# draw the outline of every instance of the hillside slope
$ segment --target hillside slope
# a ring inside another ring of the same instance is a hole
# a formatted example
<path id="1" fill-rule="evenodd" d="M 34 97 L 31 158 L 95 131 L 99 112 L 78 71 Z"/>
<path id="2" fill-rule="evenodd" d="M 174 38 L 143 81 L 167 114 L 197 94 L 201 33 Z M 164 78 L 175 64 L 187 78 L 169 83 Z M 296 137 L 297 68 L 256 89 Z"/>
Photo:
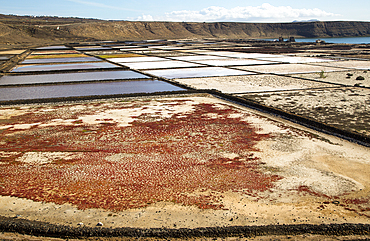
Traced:
<path id="1" fill-rule="evenodd" d="M 291 23 L 236 23 L 232 22 L 208 23 L 164 22 L 109 21 L 90 19 L 46 17 L 25 17 L 5 15 L 0 15 L 0 46 L 19 45 L 32 46 L 30 45 L 53 44 L 78 41 L 103 40 L 113 40 L 117 41 L 128 40 L 159 39 L 213 38 L 230 38 L 237 39 L 260 38 L 277 38 L 280 36 L 287 37 L 291 36 L 298 37 L 337 37 L 360 36 L 370 36 L 370 22 L 351 22 L 347 21 L 331 22 L 313 22 Z"/>

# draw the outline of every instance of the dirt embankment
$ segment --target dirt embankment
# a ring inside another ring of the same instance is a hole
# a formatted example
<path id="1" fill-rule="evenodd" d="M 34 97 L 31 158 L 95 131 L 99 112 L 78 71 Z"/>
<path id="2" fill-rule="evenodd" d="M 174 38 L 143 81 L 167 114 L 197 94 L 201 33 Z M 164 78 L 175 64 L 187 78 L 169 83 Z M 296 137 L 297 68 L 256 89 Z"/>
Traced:
<path id="1" fill-rule="evenodd" d="M 370 36 L 370 22 L 316 22 L 294 23 L 235 23 L 231 22 L 201 23 L 171 22 L 145 22 L 123 21 L 108 21 L 92 19 L 67 18 L 47 17 L 25 17 L 4 15 L 0 15 L 0 47 L 31 46 L 49 44 L 56 44 L 79 41 L 104 40 L 116 40 L 114 41 L 126 40 L 161 39 L 212 38 L 231 38 L 235 39 L 260 38 L 273 38 L 293 36 L 298 37 L 333 37 L 366 36 Z"/>

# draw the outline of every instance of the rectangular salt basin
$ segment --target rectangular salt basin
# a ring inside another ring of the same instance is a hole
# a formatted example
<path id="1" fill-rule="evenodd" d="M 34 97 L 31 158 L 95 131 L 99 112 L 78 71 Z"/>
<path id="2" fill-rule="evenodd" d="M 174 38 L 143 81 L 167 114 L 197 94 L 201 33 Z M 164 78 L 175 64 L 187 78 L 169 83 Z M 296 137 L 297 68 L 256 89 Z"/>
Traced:
<path id="1" fill-rule="evenodd" d="M 48 71 L 69 70 L 81 70 L 90 69 L 119 68 L 119 66 L 115 65 L 105 62 L 100 62 L 96 63 L 66 64 L 44 65 L 34 65 L 18 66 L 11 71 L 12 72 L 22 72 L 41 71 Z"/>
<path id="2" fill-rule="evenodd" d="M 116 45 L 114 46 L 107 46 L 105 47 L 109 47 L 113 49 L 120 49 L 125 48 L 128 46 L 120 45 Z"/>
<path id="3" fill-rule="evenodd" d="M 170 51 L 164 51 L 160 53 L 155 53 L 155 56 L 158 57 L 168 58 L 173 57 L 188 56 L 192 54 L 182 53 L 183 52 Z"/>
<path id="4" fill-rule="evenodd" d="M 64 54 L 78 54 L 81 53 L 75 50 L 58 50 L 60 51 L 56 50 L 55 51 L 49 50 L 51 51 L 34 51 L 30 54 L 33 55 L 47 55 Z"/>
<path id="5" fill-rule="evenodd" d="M 355 69 L 364 70 L 370 70 L 370 61 L 363 61 L 350 60 L 346 61 L 334 61 L 326 63 L 317 63 L 316 65 L 326 66 L 330 66 L 334 67 L 343 68 Z"/>
<path id="6" fill-rule="evenodd" d="M 0 61 L 5 61 L 11 58 L 12 57 L 14 56 L 0 56 Z"/>
<path id="7" fill-rule="evenodd" d="M 103 60 L 97 58 L 91 57 L 76 57 L 68 58 L 70 57 L 66 57 L 64 58 L 52 58 L 34 59 L 27 59 L 20 63 L 23 64 L 35 64 L 54 63 L 60 63 L 77 62 L 98 62 Z"/>
<path id="8" fill-rule="evenodd" d="M 25 75 L 17 76 L 13 75 L 9 76 L 3 76 L 0 80 L 0 85 L 10 85 L 33 84 L 58 83 L 69 82 L 91 81 L 116 80 L 142 79 L 146 79 L 151 77 L 132 71 L 100 71 L 98 72 L 74 73 L 53 74 L 31 75 Z"/>
<path id="9" fill-rule="evenodd" d="M 222 60 L 229 59 L 226 57 L 215 56 L 207 55 L 191 55 L 189 56 L 184 56 L 172 57 L 168 57 L 171 59 L 183 61 L 194 61 L 211 60 Z"/>
<path id="10" fill-rule="evenodd" d="M 193 78 L 202 77 L 228 76 L 248 75 L 255 74 L 250 72 L 224 68 L 218 67 L 206 67 L 202 68 L 185 68 L 181 69 L 161 70 L 156 70 L 144 71 L 147 73 L 155 76 L 162 77 L 169 79 Z"/>
<path id="11" fill-rule="evenodd" d="M 130 49 L 141 48 L 141 46 L 136 46 L 124 45 L 126 46 L 121 46 L 122 49 Z M 116 45 L 115 47 L 117 47 Z"/>
<path id="12" fill-rule="evenodd" d="M 226 58 L 228 59 L 218 60 L 212 60 L 196 61 L 192 61 L 195 63 L 213 66 L 234 66 L 253 65 L 260 65 L 273 64 L 278 62 L 266 61 L 250 59 L 238 59 Z"/>
<path id="13" fill-rule="evenodd" d="M 173 46 L 156 46 L 154 47 L 148 47 L 151 48 L 161 49 L 170 50 L 174 50 L 183 49 L 181 47 Z"/>
<path id="14" fill-rule="evenodd" d="M 278 62 L 295 63 L 311 63 L 326 62 L 330 62 L 334 60 L 328 59 L 324 59 L 307 57 L 303 57 L 287 56 L 281 56 L 283 57 L 278 57 L 268 58 L 270 57 L 264 58 L 262 58 L 260 57 L 256 59 L 263 60 L 269 60 Z"/>
<path id="15" fill-rule="evenodd" d="M 0 51 L 0 54 L 3 55 L 14 55 L 21 54 L 27 50 L 3 50 L 5 51 Z"/>
<path id="16" fill-rule="evenodd" d="M 122 58 L 126 58 L 141 57 L 145 57 L 145 56 L 137 54 L 128 53 L 124 53 L 120 52 L 122 53 L 116 53 L 112 54 L 106 53 L 108 54 L 101 54 L 95 55 L 101 58 L 107 59 Z"/>
<path id="17" fill-rule="evenodd" d="M 291 74 L 312 73 L 318 73 L 323 71 L 326 72 L 338 71 L 342 71 L 343 69 L 336 68 L 332 67 L 320 66 L 304 64 L 276 64 L 272 65 L 245 66 L 235 67 L 238 69 L 257 72 L 262 73 L 283 74 Z"/>
<path id="18" fill-rule="evenodd" d="M 134 69 L 158 69 L 177 68 L 196 67 L 201 66 L 201 65 L 193 63 L 190 63 L 178 61 L 157 61 L 155 62 L 147 62 L 127 63 L 123 63 L 121 64 L 125 66 Z"/>
<path id="19" fill-rule="evenodd" d="M 215 52 L 213 51 L 205 50 L 201 50 L 194 48 L 182 48 L 184 49 L 179 49 L 175 51 L 183 52 L 187 52 L 199 54 L 208 54 L 210 52 Z"/>
<path id="20" fill-rule="evenodd" d="M 232 54 L 220 54 L 220 56 L 223 56 L 237 58 L 254 58 L 258 59 L 259 58 L 276 58 L 283 57 L 283 55 L 274 54 L 256 53 L 246 53 L 236 52 L 232 52 Z"/>
<path id="21" fill-rule="evenodd" d="M 123 63 L 146 62 L 163 61 L 167 60 L 165 58 L 153 57 L 148 57 L 142 56 L 144 57 L 132 57 L 114 58 L 108 58 L 107 60 L 112 62 L 119 63 Z"/>
<path id="22" fill-rule="evenodd" d="M 210 55 L 221 56 L 225 57 L 242 58 L 255 58 L 272 57 L 280 57 L 283 55 L 278 55 L 259 53 L 244 53 L 238 52 L 220 51 L 208 51 L 207 54 Z"/>
<path id="23" fill-rule="evenodd" d="M 282 91 L 296 89 L 318 88 L 327 87 L 334 87 L 338 86 L 314 81 L 305 80 L 283 76 L 273 75 L 244 75 L 242 76 L 224 76 L 216 77 L 198 78 L 176 79 L 174 80 L 180 83 L 185 84 L 192 87 L 196 89 L 215 89 L 220 91 L 224 93 L 238 93 L 255 92 L 278 91 Z"/>
<path id="24" fill-rule="evenodd" d="M 366 73 L 362 70 L 346 70 L 348 71 L 334 72 L 317 73 L 299 74 L 294 75 L 292 76 L 296 77 L 315 80 L 328 82 L 336 84 L 342 84 L 346 85 L 353 86 L 357 84 L 360 84 L 361 86 L 370 87 L 370 71 L 366 71 Z M 364 77 L 364 80 L 357 80 L 355 79 L 360 76 Z M 347 74 L 352 74 L 352 76 L 348 76 Z"/>
<path id="25" fill-rule="evenodd" d="M 75 47 L 76 50 L 81 51 L 95 51 L 100 50 L 98 51 L 103 50 L 112 50 L 112 48 L 106 47 Z"/>
<path id="26" fill-rule="evenodd" d="M 58 53 L 59 54 L 43 54 L 31 55 L 27 56 L 26 60 L 35 59 L 43 59 L 60 58 L 68 58 L 85 57 L 91 57 L 82 53 L 66 53 L 62 54 Z"/>
<path id="27" fill-rule="evenodd" d="M 140 47 L 138 48 L 131 48 L 119 49 L 120 51 L 135 52 L 142 53 L 142 51 L 147 51 L 148 49 L 149 48 L 144 48 Z"/>
<path id="28" fill-rule="evenodd" d="M 36 48 L 36 50 L 51 50 L 66 49 L 70 49 L 69 47 L 63 46 L 46 46 L 48 47 L 44 47 Z"/>
<path id="29" fill-rule="evenodd" d="M 149 81 L 138 81 L 116 82 L 93 83 L 85 84 L 52 85 L 42 86 L 16 87 L 6 87 L 0 88 L 0 101 L 21 100 L 35 99 L 68 97 L 87 96 L 97 96 L 121 94 L 144 93 L 164 92 L 173 91 L 184 91 L 185 89 L 178 87 L 162 81 L 154 80 Z"/>

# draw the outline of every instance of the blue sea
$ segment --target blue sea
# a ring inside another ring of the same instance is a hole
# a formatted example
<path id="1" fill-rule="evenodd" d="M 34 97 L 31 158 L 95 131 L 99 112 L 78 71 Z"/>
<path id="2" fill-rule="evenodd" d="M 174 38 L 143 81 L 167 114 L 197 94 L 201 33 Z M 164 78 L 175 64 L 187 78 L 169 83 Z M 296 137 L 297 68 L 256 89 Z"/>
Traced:
<path id="1" fill-rule="evenodd" d="M 295 38 L 296 42 L 315 42 L 319 39 L 324 41 L 327 43 L 338 43 L 357 44 L 370 44 L 370 37 L 342 37 L 340 38 Z M 269 40 L 273 41 L 273 39 L 266 39 L 264 40 Z M 286 40 L 288 39 L 283 39 Z"/>

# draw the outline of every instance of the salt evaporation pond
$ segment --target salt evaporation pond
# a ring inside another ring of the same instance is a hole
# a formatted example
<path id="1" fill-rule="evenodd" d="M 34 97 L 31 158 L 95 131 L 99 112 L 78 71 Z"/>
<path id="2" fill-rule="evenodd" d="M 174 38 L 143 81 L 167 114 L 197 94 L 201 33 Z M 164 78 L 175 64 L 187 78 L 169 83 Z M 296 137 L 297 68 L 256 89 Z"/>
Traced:
<path id="1" fill-rule="evenodd" d="M 69 70 L 100 69 L 113 68 L 117 68 L 121 67 L 119 66 L 105 62 L 100 62 L 98 63 L 68 64 L 43 65 L 34 65 L 18 66 L 10 72 L 22 72 L 41 71 L 48 71 Z"/>
<path id="2" fill-rule="evenodd" d="M 30 54 L 33 55 L 46 55 L 63 54 L 77 54 L 81 53 L 75 50 L 51 50 L 45 51 L 45 50 L 43 51 L 35 51 Z"/>
<path id="3" fill-rule="evenodd" d="M 78 62 L 98 62 L 103 60 L 97 58 L 91 57 L 67 57 L 65 58 L 53 58 L 35 59 L 28 59 L 24 60 L 21 64 L 36 64 L 53 63 L 59 63 Z"/>
<path id="4" fill-rule="evenodd" d="M 53 50 L 66 49 L 70 49 L 69 47 L 63 46 L 48 46 L 44 47 L 36 48 L 36 50 Z"/>
<path id="5" fill-rule="evenodd" d="M 195 63 L 207 65 L 216 66 L 235 66 L 240 65 L 238 66 L 249 65 L 258 65 L 273 64 L 277 62 L 270 61 L 266 61 L 250 59 L 237 59 L 227 58 L 229 59 L 217 60 L 212 60 L 196 61 L 192 61 Z"/>
<path id="6" fill-rule="evenodd" d="M 185 89 L 178 87 L 162 81 L 154 80 L 148 81 L 138 81 L 116 82 L 93 83 L 85 84 L 52 85 L 42 86 L 16 87 L 6 87 L 0 88 L 0 101 L 23 100 L 35 99 L 52 98 L 72 97 L 83 96 L 96 96 L 122 94 L 143 93 L 165 92 L 174 91 L 184 91 Z"/>
<path id="7" fill-rule="evenodd" d="M 83 51 L 95 51 L 100 50 L 98 51 L 105 50 L 112 50 L 112 48 L 106 47 L 75 47 L 76 50 Z"/>
<path id="8" fill-rule="evenodd" d="M 147 62 L 162 61 L 166 61 L 166 59 L 165 58 L 155 57 L 147 57 L 144 56 L 140 57 L 132 57 L 114 58 L 108 58 L 108 61 L 111 61 L 117 63 L 126 63 L 143 62 Z"/>
<path id="9" fill-rule="evenodd" d="M 293 74 L 314 73 L 320 73 L 324 70 L 324 73 L 331 72 L 349 70 L 347 69 L 343 69 L 332 67 L 314 65 L 304 64 L 289 64 L 281 63 L 283 64 L 267 65 L 243 66 L 234 67 L 237 69 L 256 72 L 266 74 Z"/>
<path id="10" fill-rule="evenodd" d="M 295 63 L 313 63 L 326 62 L 330 62 L 334 60 L 328 59 L 323 59 L 307 57 L 303 57 L 287 56 L 283 56 L 281 57 L 274 57 L 258 58 L 259 60 L 274 61 L 278 62 Z"/>
<path id="11" fill-rule="evenodd" d="M 170 79 L 181 78 L 188 78 L 205 77 L 226 76 L 249 75 L 254 73 L 243 71 L 218 67 L 206 67 L 202 68 L 194 68 L 172 69 L 156 70 L 144 71 L 149 74 L 166 78 Z"/>
<path id="12" fill-rule="evenodd" d="M 192 55 L 188 56 L 185 56 L 169 57 L 171 59 L 183 61 L 195 61 L 212 60 L 223 60 L 228 58 L 226 57 L 215 56 L 207 55 Z"/>
<path id="13" fill-rule="evenodd" d="M 94 72 L 72 73 L 54 74 L 32 75 L 23 75 L 17 76 L 13 75 L 7 76 L 3 76 L 0 80 L 0 85 L 11 85 L 34 84 L 56 83 L 69 82 L 97 81 L 110 80 L 119 80 L 142 79 L 147 79 L 151 77 L 132 71 L 100 71 L 98 72 Z"/>
<path id="14" fill-rule="evenodd" d="M 244 53 L 236 52 L 218 51 L 208 51 L 207 54 L 210 55 L 221 56 L 225 57 L 240 58 L 255 58 L 272 57 L 283 57 L 283 55 L 270 54 L 260 53 Z"/>
<path id="15" fill-rule="evenodd" d="M 152 62 L 145 62 L 127 63 L 123 63 L 121 64 L 125 66 L 134 69 L 162 69 L 177 68 L 196 67 L 200 67 L 201 65 L 195 63 L 191 63 L 178 61 L 154 61 Z"/>

